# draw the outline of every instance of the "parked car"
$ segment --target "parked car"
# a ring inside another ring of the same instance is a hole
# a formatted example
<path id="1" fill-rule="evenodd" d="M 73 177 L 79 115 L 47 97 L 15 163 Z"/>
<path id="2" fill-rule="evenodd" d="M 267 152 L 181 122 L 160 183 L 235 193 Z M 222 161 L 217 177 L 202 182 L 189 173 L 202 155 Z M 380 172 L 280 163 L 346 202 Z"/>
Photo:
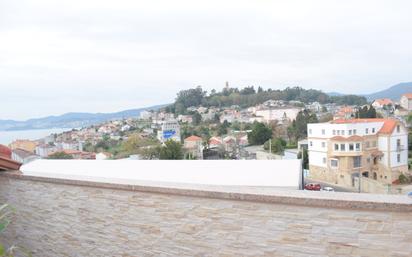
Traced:
<path id="1" fill-rule="evenodd" d="M 334 188 L 330 187 L 324 187 L 322 190 L 322 191 L 333 192 L 335 191 Z"/>
<path id="2" fill-rule="evenodd" d="M 307 190 L 316 191 L 320 191 L 321 189 L 321 185 L 316 183 L 309 183 L 307 184 L 306 184 L 304 188 Z"/>

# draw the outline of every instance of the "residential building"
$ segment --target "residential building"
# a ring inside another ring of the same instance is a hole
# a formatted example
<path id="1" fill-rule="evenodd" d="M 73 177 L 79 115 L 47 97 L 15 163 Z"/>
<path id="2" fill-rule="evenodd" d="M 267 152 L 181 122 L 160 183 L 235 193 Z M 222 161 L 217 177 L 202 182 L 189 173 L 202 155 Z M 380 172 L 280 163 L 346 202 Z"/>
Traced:
<path id="1" fill-rule="evenodd" d="M 35 153 L 41 157 L 43 158 L 47 157 L 52 153 L 58 150 L 56 146 L 48 144 L 41 144 L 43 145 L 38 145 L 35 149 Z"/>
<path id="2" fill-rule="evenodd" d="M 99 160 L 106 160 L 112 158 L 113 155 L 111 153 L 107 152 L 101 152 L 97 154 L 96 153 L 96 158 L 94 159 Z"/>
<path id="3" fill-rule="evenodd" d="M 392 106 L 394 105 L 391 99 L 387 98 L 382 98 L 384 99 L 377 99 L 373 101 L 372 106 L 376 109 L 383 109 L 387 107 Z"/>
<path id="4" fill-rule="evenodd" d="M 40 156 L 26 150 L 22 149 L 13 149 L 12 152 L 11 159 L 17 162 L 25 164 L 38 159 L 42 159 L 41 158 Z"/>
<path id="5" fill-rule="evenodd" d="M 181 122 L 188 123 L 192 123 L 193 121 L 193 116 L 191 115 L 178 115 L 178 118 L 177 119 Z"/>
<path id="6" fill-rule="evenodd" d="M 412 93 L 405 93 L 407 94 L 403 94 L 400 99 L 400 103 L 401 107 L 409 111 L 412 111 Z"/>
<path id="7" fill-rule="evenodd" d="M 204 150 L 202 138 L 194 135 L 191 136 L 184 139 L 184 149 L 186 153 L 187 156 L 191 159 L 203 159 L 203 148 Z"/>
<path id="8" fill-rule="evenodd" d="M 314 178 L 346 186 L 355 186 L 355 178 L 362 174 L 362 177 L 366 177 L 384 184 L 391 184 L 397 180 L 400 174 L 408 172 L 408 139 L 407 130 L 403 124 L 397 120 L 393 119 L 357 119 L 343 120 L 336 120 L 326 123 L 308 124 L 308 143 L 310 176 Z"/>
<path id="9" fill-rule="evenodd" d="M 356 114 L 356 110 L 354 107 L 348 106 L 344 106 L 340 108 L 335 112 L 333 119 L 335 120 L 339 120 L 343 119 L 345 120 L 354 118 Z"/>
<path id="10" fill-rule="evenodd" d="M 263 117 L 263 120 L 268 123 L 268 122 L 275 121 L 275 120 L 282 121 L 286 120 L 291 121 L 295 120 L 298 114 L 301 110 L 301 108 L 278 108 L 274 109 L 266 109 L 256 110 L 255 115 L 258 116 Z"/>
<path id="11" fill-rule="evenodd" d="M 222 138 L 218 137 L 211 137 L 209 140 L 208 145 L 209 143 L 209 148 L 212 149 L 216 149 L 222 147 L 223 143 L 222 142 Z"/>
<path id="12" fill-rule="evenodd" d="M 163 143 L 164 142 L 168 140 L 174 140 L 178 142 L 182 141 L 181 140 L 180 133 L 180 126 L 177 120 L 171 119 L 162 122 L 159 130 L 158 131 L 157 137 L 159 141 Z"/>
<path id="13" fill-rule="evenodd" d="M 36 148 L 37 144 L 35 141 L 27 140 L 16 140 L 9 144 L 9 146 L 12 150 L 15 149 L 21 149 L 34 153 L 34 152 Z"/>

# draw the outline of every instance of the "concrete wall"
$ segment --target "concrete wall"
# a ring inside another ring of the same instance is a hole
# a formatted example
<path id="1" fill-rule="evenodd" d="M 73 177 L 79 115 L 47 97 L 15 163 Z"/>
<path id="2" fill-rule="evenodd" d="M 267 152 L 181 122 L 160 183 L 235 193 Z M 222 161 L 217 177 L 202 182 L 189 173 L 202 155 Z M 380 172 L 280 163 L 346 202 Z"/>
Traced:
<path id="1" fill-rule="evenodd" d="M 16 218 L 1 239 L 14 242 L 33 251 L 36 256 L 229 256 L 412 256 L 412 209 L 408 198 L 379 196 L 375 202 L 371 195 L 345 194 L 295 191 L 275 193 L 263 190 L 247 191 L 200 191 L 196 189 L 184 190 L 119 185 L 115 186 L 101 183 L 70 181 L 1 174 L 0 179 L 0 200 L 14 206 L 17 211 Z"/>

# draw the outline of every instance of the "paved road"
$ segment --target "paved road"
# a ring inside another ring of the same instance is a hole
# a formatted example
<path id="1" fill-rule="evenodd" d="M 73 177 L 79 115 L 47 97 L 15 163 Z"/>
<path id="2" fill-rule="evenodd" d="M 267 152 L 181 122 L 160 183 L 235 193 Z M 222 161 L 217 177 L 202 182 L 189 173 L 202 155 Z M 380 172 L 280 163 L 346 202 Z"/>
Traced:
<path id="1" fill-rule="evenodd" d="M 316 183 L 320 184 L 322 188 L 325 187 L 332 187 L 337 192 L 359 192 L 355 190 L 354 189 L 342 187 L 337 185 L 321 181 L 313 180 L 314 179 L 305 178 L 305 184 L 310 183 Z"/>

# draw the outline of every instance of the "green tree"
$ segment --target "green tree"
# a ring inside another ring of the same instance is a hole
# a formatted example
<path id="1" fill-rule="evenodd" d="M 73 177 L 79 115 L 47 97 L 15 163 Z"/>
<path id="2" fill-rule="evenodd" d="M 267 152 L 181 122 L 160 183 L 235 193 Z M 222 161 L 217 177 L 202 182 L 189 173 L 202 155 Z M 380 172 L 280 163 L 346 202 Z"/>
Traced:
<path id="1" fill-rule="evenodd" d="M 288 128 L 287 131 L 288 136 L 292 142 L 290 143 L 295 143 L 299 140 L 307 137 L 307 124 L 312 123 L 317 123 L 318 121 L 316 114 L 312 113 L 309 111 L 305 109 L 305 110 L 299 112 L 296 118 Z"/>
<path id="2" fill-rule="evenodd" d="M 308 150 L 305 148 L 303 148 L 301 152 L 298 153 L 298 159 L 302 159 L 302 165 L 303 169 L 309 169 L 309 165 Z"/>
<path id="3" fill-rule="evenodd" d="M 248 132 L 248 140 L 251 145 L 259 145 L 263 144 L 272 137 L 272 130 L 264 124 L 263 123 L 255 122 L 252 130 L 249 134 Z"/>
<path id="4" fill-rule="evenodd" d="M 377 118 L 377 113 L 375 108 L 372 105 L 368 106 L 366 105 L 361 108 L 359 108 L 355 115 L 356 118 Z"/>
<path id="5" fill-rule="evenodd" d="M 48 159 L 73 159 L 73 156 L 69 154 L 67 154 L 64 152 L 57 152 L 55 153 L 54 153 L 48 156 Z"/>
<path id="6" fill-rule="evenodd" d="M 195 112 L 192 116 L 193 123 L 194 125 L 198 125 L 200 124 L 202 120 L 202 116 L 197 112 Z"/>
<path id="7" fill-rule="evenodd" d="M 270 145 L 271 147 L 271 152 L 274 153 L 279 154 L 283 153 L 284 149 L 285 149 L 286 145 L 287 144 L 285 140 L 281 138 L 275 138 L 270 141 L 272 142 L 267 141 L 266 143 L 265 141 L 264 148 L 265 150 L 269 150 Z"/>
<path id="8" fill-rule="evenodd" d="M 179 114 L 184 113 L 186 109 L 187 108 L 191 106 L 196 106 L 201 105 L 207 92 L 202 90 L 201 86 L 199 86 L 193 89 L 183 90 L 178 93 L 175 102 L 175 112 Z"/>
<path id="9" fill-rule="evenodd" d="M 164 160 L 178 160 L 183 159 L 184 155 L 183 151 L 182 146 L 180 143 L 173 140 L 167 140 L 164 145 L 160 147 L 159 154 L 159 159 Z"/>

